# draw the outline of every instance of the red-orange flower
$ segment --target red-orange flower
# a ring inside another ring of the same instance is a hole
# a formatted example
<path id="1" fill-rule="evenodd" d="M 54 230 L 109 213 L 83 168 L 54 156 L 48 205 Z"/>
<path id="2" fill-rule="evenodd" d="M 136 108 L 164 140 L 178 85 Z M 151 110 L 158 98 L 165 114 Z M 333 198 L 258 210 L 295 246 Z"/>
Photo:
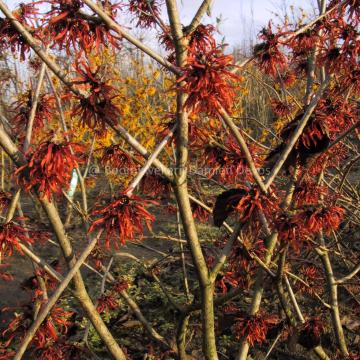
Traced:
<path id="1" fill-rule="evenodd" d="M 12 123 L 14 128 L 14 132 L 21 136 L 25 135 L 29 120 L 31 111 L 33 104 L 33 94 L 31 90 L 29 90 L 16 101 L 12 105 L 12 111 L 14 112 L 14 116 L 12 119 Z M 40 135 L 46 123 L 50 123 L 53 117 L 54 107 L 54 97 L 50 95 L 46 94 L 41 94 L 39 97 L 36 109 L 33 125 L 33 133 L 34 137 Z"/>
<path id="2" fill-rule="evenodd" d="M 93 211 L 91 215 L 98 218 L 92 222 L 89 231 L 90 233 L 97 229 L 103 229 L 106 235 L 105 238 L 105 243 L 106 247 L 110 247 L 110 240 L 117 238 L 120 240 L 120 244 L 124 245 L 126 240 L 133 240 L 137 235 L 141 236 L 143 234 L 144 224 L 150 229 L 151 227 L 151 223 L 156 219 L 143 207 L 154 202 L 143 200 L 139 197 L 134 195 L 130 197 L 126 195 L 121 195 L 115 199 L 108 205 L 104 207 L 96 207 Z M 118 248 L 119 244 L 115 240 L 114 245 Z"/>
<path id="3" fill-rule="evenodd" d="M 332 231 L 337 229 L 342 222 L 345 211 L 343 208 L 337 206 L 321 207 L 310 207 L 303 212 L 296 216 L 303 223 L 305 228 L 311 233 L 316 234 L 323 230 L 324 232 L 328 234 Z"/>
<path id="4" fill-rule="evenodd" d="M 298 292 L 312 296 L 316 293 L 316 294 L 321 295 L 324 291 L 324 287 L 322 286 L 324 279 L 318 267 L 309 265 L 303 265 L 299 270 L 299 274 L 302 279 L 307 282 L 309 286 L 305 286 L 302 282 L 298 281 L 295 282 L 295 288 Z"/>
<path id="5" fill-rule="evenodd" d="M 45 14 L 45 22 L 43 26 L 43 32 L 58 46 L 60 50 L 64 49 L 70 55 L 73 48 L 88 52 L 95 47 L 98 51 L 100 46 L 110 44 L 115 47 L 118 47 L 118 42 L 120 39 L 110 32 L 110 29 L 104 24 L 96 20 L 86 13 L 81 11 L 83 5 L 82 1 L 76 0 L 44 0 L 41 2 L 51 4 L 51 10 Z M 119 5 L 117 4 L 113 5 L 107 2 L 106 6 L 107 14 L 114 18 Z"/>
<path id="6" fill-rule="evenodd" d="M 241 221 L 246 221 L 254 216 L 258 216 L 260 212 L 264 212 L 265 215 L 271 215 L 274 211 L 278 210 L 278 201 L 274 195 L 267 195 L 263 194 L 259 188 L 256 187 L 252 188 L 246 188 L 247 194 L 242 197 L 236 206 L 236 211 L 239 213 Z"/>
<path id="7" fill-rule="evenodd" d="M 145 175 L 142 179 L 140 183 L 140 189 L 143 194 L 153 197 L 161 195 L 162 196 L 167 196 L 171 193 L 172 189 L 170 181 L 166 179 L 163 175 L 157 173 L 150 170 Z"/>
<path id="8" fill-rule="evenodd" d="M 122 149 L 120 145 L 114 145 L 104 148 L 103 153 L 101 160 L 102 165 L 106 166 L 110 166 L 119 169 L 126 169 L 130 173 L 137 170 L 138 166 L 134 162 L 134 160 Z"/>
<path id="9" fill-rule="evenodd" d="M 13 25 L 11 21 L 7 18 L 0 18 L 0 50 L 4 50 L 10 47 L 11 51 L 15 54 L 16 53 L 20 53 L 20 60 L 24 62 L 26 53 L 30 52 L 31 48 L 30 46 L 23 36 Z M 32 23 L 28 21 L 32 15 L 36 15 L 37 11 L 34 4 L 21 4 L 18 9 L 13 12 L 13 16 L 27 28 L 33 36 L 37 37 L 38 35 Z"/>
<path id="10" fill-rule="evenodd" d="M 60 335 L 66 334 L 70 325 L 72 324 L 71 317 L 74 313 L 70 311 L 67 311 L 60 307 L 54 307 L 46 319 L 36 333 L 33 340 L 33 343 L 36 348 L 43 348 L 54 343 L 58 339 Z"/>
<path id="11" fill-rule="evenodd" d="M 160 15 L 162 1 L 156 0 L 129 0 L 128 9 L 129 7 L 129 12 L 135 15 L 137 21 L 136 26 L 145 28 L 149 28 L 156 25 L 156 20 Z"/>
<path id="12" fill-rule="evenodd" d="M 303 181 L 296 186 L 294 192 L 293 196 L 293 200 L 297 207 L 305 205 L 314 205 L 318 204 L 322 197 L 326 197 L 328 194 L 328 188 L 324 186 L 319 185 L 313 181 Z"/>
<path id="13" fill-rule="evenodd" d="M 1 252 L 4 257 L 8 257 L 12 255 L 14 250 L 16 250 L 21 254 L 23 254 L 20 244 L 20 242 L 27 244 L 32 244 L 34 241 L 33 237 L 28 233 L 28 229 L 23 228 L 22 226 L 18 225 L 11 221 L 4 224 L 0 225 L 0 246 Z"/>
<path id="14" fill-rule="evenodd" d="M 290 115 L 294 108 L 294 107 L 292 104 L 286 103 L 276 99 L 272 99 L 271 104 L 272 109 L 276 116 L 279 117 L 283 117 L 289 115 Z"/>
<path id="15" fill-rule="evenodd" d="M 189 47 L 190 51 L 195 52 L 205 52 L 209 49 L 216 48 L 216 42 L 213 35 L 216 29 L 213 25 L 209 24 L 207 25 L 199 24 L 195 30 L 191 33 L 189 41 Z"/>
<path id="16" fill-rule="evenodd" d="M 262 69 L 265 73 L 277 78 L 278 73 L 286 70 L 288 62 L 287 58 L 284 54 L 280 49 L 279 39 L 283 34 L 273 34 L 271 23 L 269 21 L 268 27 L 263 29 L 260 34 L 260 39 L 264 40 L 262 43 L 258 44 L 254 47 L 254 54 L 258 62 L 260 69 Z"/>
<path id="17" fill-rule="evenodd" d="M 234 329 L 236 338 L 239 340 L 245 337 L 248 343 L 252 346 L 256 343 L 260 344 L 266 340 L 266 336 L 269 329 L 275 326 L 278 322 L 278 318 L 275 316 L 267 315 L 260 313 L 254 315 L 245 315 L 236 319 L 236 322 L 233 328 Z"/>
<path id="18" fill-rule="evenodd" d="M 217 226 L 221 226 L 222 224 L 231 213 L 237 212 L 240 218 L 239 220 L 243 222 L 247 221 L 250 219 L 256 219 L 260 212 L 264 212 L 265 215 L 271 215 L 274 211 L 278 210 L 277 200 L 275 195 L 264 195 L 259 188 L 255 187 L 251 188 L 247 187 L 236 189 L 231 189 L 224 192 L 217 197 L 213 212 L 214 218 L 214 224 Z"/>
<path id="19" fill-rule="evenodd" d="M 302 244 L 305 244 L 309 236 L 309 232 L 303 224 L 298 217 L 290 216 L 286 214 L 280 214 L 276 219 L 274 223 L 277 230 L 279 234 L 279 238 L 283 243 L 290 244 L 296 253 L 299 253 Z"/>
<path id="20" fill-rule="evenodd" d="M 62 190 L 69 187 L 73 169 L 77 168 L 79 163 L 83 162 L 82 158 L 76 155 L 81 153 L 84 149 L 83 145 L 68 142 L 60 143 L 53 141 L 45 141 L 28 155 L 29 160 L 27 164 L 22 166 L 16 170 L 18 184 L 23 187 L 26 191 L 30 191 L 34 188 L 39 191 L 43 198 L 51 199 L 52 194 L 61 194 Z"/>
<path id="21" fill-rule="evenodd" d="M 227 136 L 226 140 L 217 140 L 217 143 L 211 143 L 205 133 L 202 140 L 197 147 L 204 155 L 204 167 L 210 170 L 207 175 L 211 178 L 220 178 L 220 180 L 229 183 L 237 183 L 252 180 L 252 175 L 250 171 L 244 154 L 235 140 L 232 136 Z M 256 148 L 252 143 L 249 147 L 250 152 L 253 154 L 253 158 L 257 164 L 256 151 L 255 153 Z"/>
<path id="22" fill-rule="evenodd" d="M 323 98 L 319 100 L 318 106 L 315 111 L 315 116 L 318 122 L 326 124 L 326 126 L 329 130 L 329 134 L 331 138 L 335 138 L 337 134 L 344 131 L 352 125 L 357 121 L 357 107 L 348 101 L 341 95 L 337 93 L 338 88 L 328 92 L 327 92 Z"/>
<path id="23" fill-rule="evenodd" d="M 108 312 L 117 308 L 118 308 L 118 302 L 114 296 L 113 294 L 109 293 L 107 294 L 103 294 L 98 300 L 97 311 L 101 314 L 105 312 L 107 313 Z"/>
<path id="24" fill-rule="evenodd" d="M 178 81 L 183 91 L 188 94 L 188 98 L 185 104 L 185 108 L 194 112 L 201 112 L 209 114 L 217 114 L 217 110 L 221 107 L 225 108 L 229 113 L 232 109 L 233 105 L 233 101 L 236 95 L 235 87 L 233 85 L 233 81 L 240 81 L 239 77 L 230 71 L 234 67 L 232 55 L 224 55 L 223 51 L 219 48 L 213 46 L 203 52 L 197 52 L 189 51 L 187 62 L 186 66 L 182 69 L 184 74 Z"/>
<path id="25" fill-rule="evenodd" d="M 114 88 L 101 78 L 100 73 L 103 69 L 102 66 L 92 70 L 92 66 L 80 60 L 75 66 L 78 76 L 74 81 L 75 83 L 82 84 L 89 91 L 89 95 L 87 97 L 81 96 L 76 96 L 78 103 L 74 106 L 73 113 L 74 116 L 79 116 L 83 125 L 86 125 L 92 129 L 100 128 L 104 129 L 107 122 L 114 124 L 118 123 L 121 113 L 119 107 L 114 103 L 114 99 L 118 96 L 115 93 Z"/>

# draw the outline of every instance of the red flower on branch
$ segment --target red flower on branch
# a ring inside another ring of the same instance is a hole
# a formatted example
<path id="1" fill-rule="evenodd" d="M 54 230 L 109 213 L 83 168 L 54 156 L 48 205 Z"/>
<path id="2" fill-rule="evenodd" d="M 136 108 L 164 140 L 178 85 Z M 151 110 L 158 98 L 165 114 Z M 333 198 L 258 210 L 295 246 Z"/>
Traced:
<path id="1" fill-rule="evenodd" d="M 67 359 L 76 360 L 85 360 L 89 359 L 90 355 L 88 351 L 83 347 L 77 343 L 71 343 L 61 340 L 44 348 L 39 349 L 34 352 L 37 360 L 69 360 Z"/>
<path id="2" fill-rule="evenodd" d="M 290 115 L 294 109 L 294 107 L 292 104 L 286 103 L 276 99 L 273 99 L 271 102 L 271 107 L 274 113 L 277 117 L 284 117 Z"/>
<path id="3" fill-rule="evenodd" d="M 296 186 L 294 192 L 293 196 L 293 200 L 297 207 L 300 207 L 304 205 L 314 205 L 318 204 L 322 197 L 328 197 L 328 188 L 324 186 L 319 185 L 315 182 L 310 180 L 309 182 L 305 180 Z"/>
<path id="4" fill-rule="evenodd" d="M 333 146 L 328 150 L 322 154 L 319 155 L 314 161 L 310 162 L 307 171 L 307 175 L 311 176 L 315 176 L 320 174 L 326 167 L 330 168 L 339 166 L 339 164 L 347 158 L 349 150 L 343 143 L 339 142 L 339 143 Z"/>
<path id="5" fill-rule="evenodd" d="M 345 212 L 343 208 L 336 206 L 331 206 L 325 207 L 319 206 L 321 207 L 309 207 L 299 214 L 295 216 L 299 222 L 302 222 L 304 226 L 310 233 L 315 234 L 320 233 L 318 232 L 323 231 L 327 234 L 331 233 L 331 231 L 337 230 L 343 219 Z"/>
<path id="6" fill-rule="evenodd" d="M 17 101 L 12 104 L 12 111 L 15 115 L 12 119 L 12 123 L 14 128 L 14 132 L 22 137 L 25 136 L 30 116 L 31 111 L 33 104 L 33 94 L 31 90 L 29 90 L 23 95 Z M 53 118 L 54 106 L 54 97 L 50 95 L 46 94 L 41 94 L 39 97 L 36 109 L 33 125 L 33 132 L 34 138 L 42 134 L 43 129 L 45 125 L 51 123 Z"/>
<path id="7" fill-rule="evenodd" d="M 189 50 L 192 52 L 199 52 L 204 53 L 212 49 L 216 48 L 216 42 L 213 35 L 216 30 L 214 26 L 210 24 L 206 25 L 201 24 L 191 33 L 189 41 Z"/>
<path id="8" fill-rule="evenodd" d="M 201 223 L 205 223 L 209 220 L 210 214 L 210 213 L 201 206 L 198 204 L 194 202 L 192 202 L 191 205 L 192 212 L 193 214 L 193 218 L 198 220 Z"/>
<path id="9" fill-rule="evenodd" d="M 255 253 L 261 259 L 266 252 L 263 240 L 253 240 L 253 234 L 250 235 L 245 233 L 242 236 L 244 243 L 235 242 L 229 256 L 225 272 L 221 274 L 221 276 L 217 284 L 222 292 L 222 293 L 226 293 L 230 288 L 235 286 L 244 289 L 249 289 L 254 280 L 254 273 L 257 269 L 257 264 L 253 259 L 250 252 Z"/>
<path id="10" fill-rule="evenodd" d="M 162 1 L 156 0 L 129 0 L 129 4 L 128 6 L 129 12 L 135 15 L 135 20 L 137 20 L 136 26 L 144 28 L 149 28 L 155 26 L 157 22 L 156 19 L 159 18 L 161 10 Z"/>
<path id="11" fill-rule="evenodd" d="M 217 110 L 221 107 L 230 112 L 233 106 L 233 101 L 236 95 L 235 88 L 233 82 L 241 80 L 238 76 L 232 73 L 230 69 L 234 68 L 233 59 L 232 55 L 224 55 L 221 49 L 214 46 L 203 52 L 197 52 L 189 51 L 186 67 L 182 68 L 184 75 L 177 81 L 183 91 L 188 94 L 188 98 L 185 104 L 185 108 L 196 113 L 200 112 L 213 115 L 217 114 Z"/>
<path id="12" fill-rule="evenodd" d="M 12 53 L 16 54 L 20 54 L 20 60 L 24 62 L 26 53 L 30 52 L 31 48 L 25 39 L 18 31 L 13 25 L 9 19 L 5 18 L 6 19 L 0 18 L 0 50 L 4 50 L 10 47 Z M 38 37 L 37 32 L 32 23 L 27 20 L 31 19 L 31 18 L 38 13 L 36 9 L 35 4 L 20 4 L 19 8 L 12 13 L 13 15 L 33 36 Z"/>
<path id="13" fill-rule="evenodd" d="M 277 230 L 279 234 L 279 238 L 283 243 L 290 244 L 296 253 L 300 253 L 300 246 L 305 243 L 309 237 L 309 233 L 308 231 L 301 221 L 299 221 L 299 218 L 293 216 L 289 216 L 286 214 L 280 214 L 276 219 L 274 223 Z"/>
<path id="14" fill-rule="evenodd" d="M 307 294 L 313 297 L 315 294 L 322 295 L 324 291 L 324 287 L 322 286 L 324 279 L 318 267 L 314 266 L 303 265 L 299 270 L 299 276 L 305 281 L 306 281 L 309 286 L 305 286 L 302 282 L 298 281 L 295 282 L 295 289 L 300 293 Z"/>
<path id="15" fill-rule="evenodd" d="M 360 45 L 357 39 L 358 33 L 358 25 L 353 25 L 343 19 L 337 17 L 332 19 L 330 18 L 324 20 L 321 27 L 324 39 L 328 39 L 328 41 L 322 41 L 320 45 L 320 53 L 318 59 L 319 66 L 325 65 L 330 73 L 339 73 L 350 70 L 353 66 L 357 64 L 357 57 L 360 51 Z"/>
<path id="16" fill-rule="evenodd" d="M 261 192 L 261 190 L 256 187 L 251 188 L 247 187 L 244 187 L 239 189 L 231 189 L 224 192 L 218 196 L 215 205 L 213 212 L 214 220 L 214 224 L 217 226 L 221 226 L 222 224 L 230 214 L 234 212 L 238 213 L 240 222 L 247 222 L 249 219 L 258 220 L 257 216 L 262 212 L 269 217 L 278 210 L 277 200 L 275 195 L 266 195 Z"/>
<path id="17" fill-rule="evenodd" d="M 110 293 L 108 294 L 103 294 L 98 300 L 97 311 L 101 314 L 105 312 L 107 313 L 112 310 L 114 310 L 118 308 L 118 302 L 114 296 L 114 295 Z"/>
<path id="18" fill-rule="evenodd" d="M 33 339 L 33 343 L 36 348 L 40 349 L 45 347 L 51 345 L 58 340 L 61 335 L 65 335 L 67 332 L 69 327 L 72 323 L 71 318 L 74 313 L 70 311 L 67 311 L 60 307 L 54 307 L 46 319 L 36 333 Z"/>
<path id="19" fill-rule="evenodd" d="M 269 329 L 273 327 L 278 323 L 278 319 L 276 316 L 266 315 L 262 313 L 259 313 L 255 315 L 249 315 L 245 314 L 241 317 L 236 318 L 236 322 L 233 328 L 235 335 L 238 340 L 245 338 L 252 347 L 256 343 L 261 344 L 266 340 L 266 336 Z"/>
<path id="20" fill-rule="evenodd" d="M 109 166 L 114 167 L 118 169 L 127 169 L 130 173 L 135 172 L 138 168 L 133 159 L 122 149 L 120 145 L 114 145 L 104 148 L 102 157 L 101 158 L 101 162 L 103 166 Z"/>
<path id="21" fill-rule="evenodd" d="M 144 206 L 155 203 L 151 201 L 143 200 L 139 197 L 134 195 L 130 197 L 126 195 L 121 195 L 115 199 L 108 205 L 104 207 L 96 207 L 93 211 L 91 215 L 98 218 L 92 222 L 89 230 L 89 234 L 97 229 L 102 229 L 106 232 L 105 240 L 105 244 L 108 249 L 110 246 L 110 240 L 117 238 L 120 240 L 120 244 L 124 245 L 127 240 L 133 240 L 136 236 L 140 236 L 143 234 L 144 224 L 151 230 L 151 223 L 156 219 L 145 208 Z M 119 245 L 115 240 L 114 244 L 117 249 Z"/>
<path id="22" fill-rule="evenodd" d="M 354 94 L 359 94 L 360 92 L 360 65 L 354 65 L 352 69 L 350 69 L 343 74 L 340 78 L 341 86 L 344 89 L 353 88 Z"/>
<path id="23" fill-rule="evenodd" d="M 83 3 L 78 0 L 45 0 L 41 3 L 46 3 L 51 5 L 51 10 L 47 12 L 44 19 L 43 32 L 48 36 L 50 40 L 57 44 L 60 50 L 65 49 L 69 56 L 71 53 L 71 48 L 82 50 L 89 52 L 94 48 L 99 51 L 100 45 L 110 44 L 114 47 L 118 48 L 118 42 L 120 39 L 111 33 L 109 28 L 104 24 L 81 10 Z M 114 20 L 119 4 L 112 5 L 108 0 L 105 7 L 108 15 Z"/>
<path id="24" fill-rule="evenodd" d="M 166 197 L 171 193 L 172 189 L 171 182 L 162 175 L 152 171 L 151 172 L 151 168 L 145 175 L 142 179 L 140 183 L 140 191 L 144 194 L 153 197 L 159 196 L 160 195 Z"/>
<path id="25" fill-rule="evenodd" d="M 304 31 L 299 34 L 295 36 L 292 36 L 288 42 L 287 41 L 286 45 L 291 48 L 294 53 L 295 58 L 297 54 L 309 53 L 313 49 L 315 44 L 318 42 L 319 38 L 318 34 L 316 29 L 309 29 L 306 31 Z"/>
<path id="26" fill-rule="evenodd" d="M 34 238 L 29 234 L 29 230 L 22 227 L 22 226 L 18 225 L 11 221 L 10 222 L 0 225 L 0 246 L 1 252 L 4 257 L 11 257 L 15 249 L 21 254 L 23 254 L 20 244 L 20 242 L 24 243 L 29 245 L 34 243 Z"/>
<path id="27" fill-rule="evenodd" d="M 255 187 L 246 189 L 247 193 L 244 197 L 242 197 L 236 207 L 236 211 L 240 214 L 240 221 L 246 221 L 255 216 L 259 216 L 259 212 L 263 212 L 267 216 L 271 216 L 278 208 L 278 201 L 274 195 L 267 195 L 263 194 L 259 188 Z"/>
<path id="28" fill-rule="evenodd" d="M 27 164 L 22 166 L 16 170 L 15 174 L 18 176 L 17 181 L 19 185 L 23 187 L 26 191 L 30 191 L 34 188 L 39 192 L 43 198 L 51 199 L 52 194 L 61 194 L 63 189 L 68 189 L 72 174 L 73 169 L 77 168 L 79 164 L 84 161 L 81 157 L 75 154 L 80 154 L 84 151 L 84 147 L 80 144 L 67 142 L 60 143 L 54 139 L 42 143 L 33 151 L 28 156 L 29 160 Z"/>
<path id="29" fill-rule="evenodd" d="M 99 127 L 104 129 L 107 123 L 116 124 L 119 120 L 121 113 L 119 107 L 114 103 L 114 99 L 117 97 L 113 87 L 107 84 L 107 82 L 100 78 L 101 73 L 105 69 L 102 67 L 97 67 L 94 71 L 91 65 L 80 60 L 75 66 L 78 76 L 74 81 L 74 83 L 81 84 L 89 93 L 88 97 L 80 96 L 76 96 L 78 103 L 74 107 L 73 116 L 79 116 L 83 125 L 86 125 L 92 129 Z"/>
<path id="30" fill-rule="evenodd" d="M 315 111 L 315 115 L 317 122 L 325 124 L 329 131 L 329 135 L 333 140 L 337 134 L 344 131 L 357 121 L 357 111 L 356 106 L 346 100 L 343 96 L 338 94 L 336 91 L 340 89 L 334 89 L 326 93 L 324 97 L 320 100 L 317 107 Z"/>
<path id="31" fill-rule="evenodd" d="M 268 27 L 263 29 L 260 34 L 260 39 L 264 40 L 262 43 L 258 44 L 254 47 L 254 55 L 256 58 L 259 66 L 261 70 L 275 78 L 278 76 L 278 72 L 282 72 L 286 70 L 288 65 L 288 61 L 284 53 L 279 49 L 280 45 L 279 38 L 285 34 L 273 34 L 271 23 L 269 21 Z"/>
<path id="32" fill-rule="evenodd" d="M 232 136 L 227 136 L 226 140 L 219 140 L 215 143 L 209 142 L 209 138 L 204 135 L 202 143 L 196 146 L 204 155 L 204 166 L 211 169 L 208 175 L 210 178 L 219 177 L 223 181 L 229 183 L 238 183 L 241 181 L 252 181 L 252 175 L 249 169 L 245 156 L 240 148 L 238 144 Z M 250 143 L 249 149 L 253 156 L 255 163 L 258 164 L 258 158 L 256 154 L 257 147 Z"/>

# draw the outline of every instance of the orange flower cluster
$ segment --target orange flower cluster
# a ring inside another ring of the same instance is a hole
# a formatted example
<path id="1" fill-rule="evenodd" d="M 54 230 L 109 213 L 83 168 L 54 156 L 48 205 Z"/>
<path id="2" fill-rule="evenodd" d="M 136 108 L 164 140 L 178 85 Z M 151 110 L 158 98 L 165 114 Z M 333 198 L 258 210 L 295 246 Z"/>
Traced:
<path id="1" fill-rule="evenodd" d="M 31 89 L 28 92 L 21 96 L 17 101 L 12 104 L 12 112 L 14 113 L 14 117 L 12 118 L 12 122 L 15 134 L 19 134 L 21 138 L 25 135 L 29 120 L 31 111 L 33 104 L 33 95 Z M 33 125 L 33 132 L 34 136 L 41 135 L 44 128 L 45 124 L 50 123 L 53 117 L 54 105 L 54 97 L 48 94 L 41 94 L 39 97 L 36 109 Z"/>
<path id="2" fill-rule="evenodd" d="M 153 197 L 160 196 L 158 195 L 165 196 L 169 196 L 172 189 L 170 181 L 160 174 L 155 173 L 150 170 L 145 175 L 142 179 L 140 183 L 140 189 L 143 194 Z"/>
<path id="3" fill-rule="evenodd" d="M 343 218 L 345 212 L 343 208 L 336 206 L 318 206 L 306 205 L 298 213 L 292 216 L 283 213 L 278 216 L 274 223 L 279 235 L 280 239 L 285 242 L 290 243 L 297 253 L 300 251 L 300 245 L 322 231 L 328 234 L 332 231 L 338 229 L 339 226 Z"/>
<path id="4" fill-rule="evenodd" d="M 0 18 L 0 50 L 2 51 L 10 48 L 14 54 L 20 54 L 20 60 L 24 62 L 26 53 L 30 52 L 31 48 L 26 41 L 22 35 L 18 32 L 9 19 L 5 18 L 6 19 Z M 24 25 L 32 32 L 33 36 L 38 37 L 38 34 L 33 25 L 34 24 L 28 21 L 30 18 L 38 13 L 34 5 L 35 4 L 20 4 L 18 9 L 13 12 L 13 16 L 20 22 Z"/>
<path id="5" fill-rule="evenodd" d="M 118 307 L 118 303 L 115 297 L 110 293 L 106 294 L 103 294 L 98 300 L 97 310 L 100 314 L 104 313 L 108 313 L 109 311 L 114 310 Z"/>
<path id="6" fill-rule="evenodd" d="M 331 206 L 327 207 L 322 207 L 310 208 L 307 210 L 296 216 L 299 220 L 310 233 L 315 234 L 320 233 L 318 232 L 323 231 L 327 234 L 331 233 L 332 230 L 337 230 L 341 222 L 342 222 L 345 211 L 343 208 L 336 206 Z"/>
<path id="7" fill-rule="evenodd" d="M 67 333 L 69 327 L 72 323 L 70 319 L 74 312 L 67 311 L 60 307 L 54 307 L 51 311 L 47 318 L 36 333 L 33 342 L 36 348 L 43 348 L 54 343 L 54 342 L 58 340 L 59 336 Z"/>
<path id="8" fill-rule="evenodd" d="M 76 0 L 45 0 L 41 3 L 46 3 L 51 5 L 51 10 L 45 14 L 43 27 L 43 31 L 46 36 L 58 46 L 60 50 L 65 49 L 68 55 L 72 54 L 73 49 L 81 51 L 89 52 L 93 49 L 99 50 L 100 45 L 105 45 L 109 44 L 118 49 L 118 43 L 120 39 L 110 32 L 110 29 L 100 21 L 94 20 L 94 17 L 90 16 L 86 13 L 81 11 L 83 5 L 82 1 Z M 119 4 L 112 5 L 107 1 L 106 11 L 114 20 Z"/>
<path id="9" fill-rule="evenodd" d="M 88 90 L 90 94 L 88 97 L 80 96 L 76 96 L 78 102 L 74 107 L 73 112 L 73 116 L 78 116 L 81 120 L 83 125 L 90 127 L 91 129 L 100 128 L 104 129 L 106 127 L 106 123 L 116 124 L 119 120 L 121 114 L 118 106 L 114 104 L 113 100 L 118 96 L 114 94 L 114 88 L 106 83 L 107 82 L 100 78 L 100 71 L 104 69 L 102 67 L 98 67 L 94 70 L 92 69 L 91 64 L 88 64 L 83 61 L 77 61 L 75 68 L 79 77 L 74 79 L 74 83 L 81 84 Z"/>
<path id="10" fill-rule="evenodd" d="M 234 67 L 232 55 L 224 55 L 223 51 L 212 44 L 201 52 L 189 50 L 189 52 L 186 66 L 182 69 L 184 74 L 177 81 L 180 87 L 188 96 L 185 105 L 186 109 L 195 113 L 203 113 L 211 115 L 215 115 L 222 106 L 226 111 L 231 112 L 233 105 L 233 101 L 236 95 L 236 90 L 232 83 L 241 79 L 231 71 Z"/>
<path id="11" fill-rule="evenodd" d="M 1 252 L 3 257 L 11 257 L 15 249 L 21 254 L 23 254 L 20 244 L 20 242 L 27 244 L 33 244 L 34 238 L 28 233 L 28 229 L 23 228 L 22 226 L 18 225 L 11 221 L 4 224 L 0 225 L 0 246 Z"/>
<path id="12" fill-rule="evenodd" d="M 103 166 L 111 166 L 120 169 L 128 169 L 129 171 L 136 170 L 138 166 L 134 162 L 132 158 L 122 149 L 120 145 L 114 145 L 104 148 L 102 157 L 101 158 L 101 162 Z"/>
<path id="13" fill-rule="evenodd" d="M 144 28 L 148 28 L 152 27 L 156 25 L 156 20 L 160 15 L 161 8 L 162 2 L 158 0 L 129 0 L 129 4 L 128 6 L 129 12 L 135 15 L 135 19 L 137 20 L 136 26 Z"/>
<path id="14" fill-rule="evenodd" d="M 63 189 L 67 189 L 69 186 L 73 170 L 85 160 L 76 154 L 81 154 L 84 150 L 83 145 L 66 142 L 61 144 L 53 141 L 47 141 L 42 143 L 28 156 L 29 160 L 27 164 L 22 166 L 16 170 L 17 180 L 18 184 L 28 192 L 35 188 L 40 193 L 43 198 L 51 199 L 53 194 L 61 194 Z"/>
<path id="15" fill-rule="evenodd" d="M 211 178 L 219 178 L 222 182 L 233 183 L 231 184 L 239 183 L 240 179 L 244 182 L 252 180 L 252 175 L 249 169 L 245 156 L 233 136 L 228 135 L 225 140 L 218 140 L 218 143 L 209 144 L 208 135 L 202 136 L 203 140 L 200 142 L 198 137 L 198 143 L 197 147 L 204 155 L 204 166 L 212 169 L 208 176 Z M 257 147 L 250 143 L 249 149 L 253 156 L 255 163 L 258 164 L 258 158 L 256 154 Z"/>
<path id="16" fill-rule="evenodd" d="M 271 106 L 274 113 L 277 117 L 284 117 L 291 114 L 292 110 L 293 112 L 294 106 L 290 103 L 286 103 L 281 101 L 277 99 L 273 99 L 271 102 Z"/>
<path id="17" fill-rule="evenodd" d="M 260 34 L 260 38 L 264 41 L 254 47 L 254 54 L 258 62 L 258 64 L 261 70 L 275 78 L 277 77 L 279 72 L 283 72 L 287 69 L 288 63 L 287 57 L 284 54 L 280 49 L 280 45 L 279 38 L 284 34 L 273 34 L 271 22 L 269 22 L 268 27 L 263 29 Z"/>
<path id="18" fill-rule="evenodd" d="M 278 318 L 275 316 L 267 315 L 260 313 L 252 316 L 250 315 L 245 315 L 241 317 L 236 318 L 236 322 L 233 328 L 235 332 L 236 338 L 239 340 L 245 337 L 248 343 L 252 346 L 256 343 L 261 344 L 266 340 L 266 336 L 269 329 L 275 326 L 278 322 Z"/>
<path id="19" fill-rule="evenodd" d="M 244 187 L 237 189 L 231 189 L 224 192 L 218 196 L 213 210 L 214 222 L 215 226 L 221 226 L 228 216 L 235 211 L 239 214 L 241 222 L 245 222 L 251 219 L 257 221 L 260 210 L 266 215 L 270 216 L 278 210 L 277 200 L 274 195 L 264 195 L 258 187 L 250 188 Z"/>
<path id="20" fill-rule="evenodd" d="M 305 205 L 315 205 L 320 201 L 322 197 L 327 197 L 329 192 L 327 187 L 319 185 L 313 181 L 303 181 L 296 186 L 294 192 L 293 196 L 293 200 L 294 204 L 298 207 Z"/>
<path id="21" fill-rule="evenodd" d="M 143 223 L 145 223 L 149 230 L 151 227 L 151 223 L 156 219 L 143 207 L 155 202 L 143 200 L 137 196 L 128 197 L 126 194 L 113 199 L 113 200 L 110 204 L 104 207 L 97 207 L 93 210 L 91 215 L 98 218 L 92 222 L 88 232 L 91 233 L 97 229 L 102 229 L 106 232 L 105 243 L 106 247 L 110 248 L 110 239 L 119 238 L 121 246 L 125 244 L 126 240 L 132 240 L 138 235 L 142 235 L 144 228 Z M 115 240 L 114 244 L 117 249 L 120 245 Z"/>

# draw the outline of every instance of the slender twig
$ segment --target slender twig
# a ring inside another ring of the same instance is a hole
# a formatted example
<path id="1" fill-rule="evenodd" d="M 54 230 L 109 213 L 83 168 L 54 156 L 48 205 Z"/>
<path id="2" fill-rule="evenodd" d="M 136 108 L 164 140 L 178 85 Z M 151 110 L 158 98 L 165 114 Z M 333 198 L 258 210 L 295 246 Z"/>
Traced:
<path id="1" fill-rule="evenodd" d="M 193 19 L 190 24 L 186 29 L 186 34 L 188 35 L 192 33 L 198 26 L 201 22 L 203 17 L 207 11 L 211 8 L 213 1 L 214 0 L 203 0 L 202 4 L 201 4 L 196 13 Z"/>
<path id="2" fill-rule="evenodd" d="M 127 40 L 139 49 L 141 50 L 155 60 L 160 64 L 171 71 L 176 74 L 180 74 L 181 73 L 179 69 L 161 56 L 156 52 L 145 45 L 143 43 L 127 32 L 118 24 L 104 11 L 100 7 L 90 0 L 84 0 L 84 3 L 95 12 L 108 27 Z"/>
<path id="3" fill-rule="evenodd" d="M 352 270 L 350 273 L 340 279 L 339 279 L 334 282 L 338 285 L 342 284 L 350 280 L 359 273 L 360 269 L 360 263 L 358 263 Z"/>

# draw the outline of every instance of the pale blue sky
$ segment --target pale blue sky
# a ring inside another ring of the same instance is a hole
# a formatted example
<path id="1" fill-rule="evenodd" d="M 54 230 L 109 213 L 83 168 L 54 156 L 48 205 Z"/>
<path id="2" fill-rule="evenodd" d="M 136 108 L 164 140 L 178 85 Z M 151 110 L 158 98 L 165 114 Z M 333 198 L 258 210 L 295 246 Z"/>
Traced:
<path id="1" fill-rule="evenodd" d="M 275 18 L 274 13 L 280 13 L 282 8 L 292 5 L 299 7 L 303 7 L 307 10 L 311 9 L 316 0 L 214 0 L 212 12 L 212 19 L 206 19 L 205 23 L 210 22 L 215 23 L 217 17 L 221 16 L 222 20 L 220 29 L 222 35 L 226 37 L 226 42 L 232 45 L 242 44 L 250 39 L 255 37 L 263 25 L 267 24 L 268 21 Z M 177 0 L 181 11 L 182 19 L 185 24 L 189 22 L 203 0 Z M 4 0 L 9 7 L 13 7 L 21 2 L 21 0 Z"/>

